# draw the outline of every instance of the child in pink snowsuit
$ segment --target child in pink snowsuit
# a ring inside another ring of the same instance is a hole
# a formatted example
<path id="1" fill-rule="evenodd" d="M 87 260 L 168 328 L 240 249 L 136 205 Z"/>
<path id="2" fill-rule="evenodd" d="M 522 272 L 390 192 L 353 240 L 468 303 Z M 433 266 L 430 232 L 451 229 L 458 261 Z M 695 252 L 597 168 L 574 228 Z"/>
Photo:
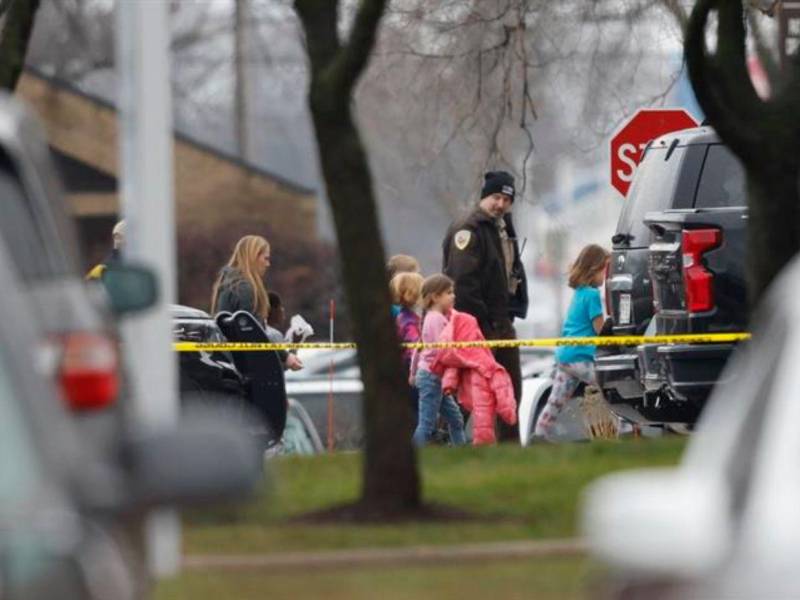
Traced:
<path id="1" fill-rule="evenodd" d="M 455 391 L 459 402 L 464 408 L 472 413 L 473 431 L 473 445 L 495 444 L 496 440 L 495 431 L 495 416 L 499 415 L 508 425 L 515 425 L 517 418 L 513 385 L 507 372 L 495 359 L 490 349 L 483 347 L 449 348 L 441 349 L 431 367 L 431 371 L 442 376 L 442 385 L 444 392 Z M 452 310 L 450 320 L 440 335 L 440 342 L 460 341 L 483 341 L 484 337 L 480 330 L 477 320 L 470 314 Z"/>

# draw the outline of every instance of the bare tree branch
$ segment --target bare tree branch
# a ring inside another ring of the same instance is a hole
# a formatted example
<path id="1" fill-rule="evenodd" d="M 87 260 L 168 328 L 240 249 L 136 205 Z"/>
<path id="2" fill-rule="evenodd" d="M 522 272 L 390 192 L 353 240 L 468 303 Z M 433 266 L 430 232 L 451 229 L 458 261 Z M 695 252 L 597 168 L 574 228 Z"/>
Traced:
<path id="1" fill-rule="evenodd" d="M 685 30 L 688 24 L 689 17 L 685 9 L 679 0 L 662 0 L 663 5 L 670 14 L 676 19 L 682 30 Z"/>
<path id="2" fill-rule="evenodd" d="M 36 13 L 39 6 L 39 0 L 13 0 L 8 10 L 0 39 L 0 87 L 10 91 L 14 90 L 23 69 L 28 46 L 33 28 Z"/>
<path id="3" fill-rule="evenodd" d="M 7 11 L 11 4 L 12 0 L 0 0 L 0 18 L 4 17 L 3 16 Z"/>

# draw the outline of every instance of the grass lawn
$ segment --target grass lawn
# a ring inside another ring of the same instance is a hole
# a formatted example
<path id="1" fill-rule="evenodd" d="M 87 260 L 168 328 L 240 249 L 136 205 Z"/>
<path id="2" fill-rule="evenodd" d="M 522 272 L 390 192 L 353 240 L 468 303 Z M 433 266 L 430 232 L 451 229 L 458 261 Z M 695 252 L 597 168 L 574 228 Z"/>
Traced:
<path id="1" fill-rule="evenodd" d="M 288 457 L 272 461 L 269 491 L 247 506 L 191 513 L 184 520 L 184 550 L 185 554 L 260 553 L 422 544 L 451 544 L 490 541 L 570 537 L 576 535 L 576 517 L 581 489 L 591 480 L 609 471 L 646 466 L 676 464 L 686 439 L 679 437 L 598 443 L 545 445 L 523 448 L 509 444 L 496 447 L 427 448 L 420 455 L 425 500 L 449 504 L 488 519 L 462 522 L 393 524 L 356 526 L 341 524 L 319 525 L 287 521 L 290 517 L 357 499 L 360 476 L 360 455 L 355 453 L 304 457 Z"/>
<path id="2" fill-rule="evenodd" d="M 344 524 L 317 525 L 289 521 L 291 517 L 357 499 L 360 475 L 360 457 L 357 453 L 279 459 L 272 462 L 268 491 L 249 505 L 194 512 L 184 518 L 184 550 L 185 554 L 272 553 L 334 549 L 465 543 L 577 536 L 576 519 L 581 489 L 597 476 L 619 469 L 676 464 L 684 446 L 684 437 L 600 443 L 544 445 L 524 449 L 513 445 L 485 448 L 427 448 L 420 455 L 425 499 L 454 506 L 486 519 L 441 523 L 412 523 L 360 526 Z M 289 569 L 281 572 L 252 570 L 225 571 L 221 569 L 187 570 L 175 579 L 158 582 L 155 600 L 245 600 L 265 598 L 394 599 L 408 598 L 423 599 L 483 600 L 493 598 L 579 599 L 597 584 L 598 568 L 586 557 L 552 557 L 419 566 L 354 566 L 331 569 Z"/>

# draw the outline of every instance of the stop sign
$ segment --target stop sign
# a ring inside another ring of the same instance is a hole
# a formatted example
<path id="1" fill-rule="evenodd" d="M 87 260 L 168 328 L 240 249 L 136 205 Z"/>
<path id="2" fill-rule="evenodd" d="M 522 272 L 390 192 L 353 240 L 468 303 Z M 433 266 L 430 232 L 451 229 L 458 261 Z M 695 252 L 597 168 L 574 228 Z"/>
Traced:
<path id="1" fill-rule="evenodd" d="M 670 132 L 690 128 L 697 127 L 698 123 L 688 112 L 682 109 L 641 109 L 621 127 L 610 140 L 611 174 L 611 183 L 624 197 L 627 193 L 637 166 L 641 159 L 643 150 L 651 140 Z"/>

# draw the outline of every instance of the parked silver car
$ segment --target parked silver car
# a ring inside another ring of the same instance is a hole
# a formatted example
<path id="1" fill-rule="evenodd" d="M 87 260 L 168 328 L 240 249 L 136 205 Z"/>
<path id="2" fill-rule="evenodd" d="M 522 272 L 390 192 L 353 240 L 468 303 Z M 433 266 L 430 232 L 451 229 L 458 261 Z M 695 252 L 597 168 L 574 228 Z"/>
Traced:
<path id="1" fill-rule="evenodd" d="M 40 333 L 36 346 L 36 366 L 56 384 L 62 402 L 68 407 L 83 429 L 83 434 L 105 451 L 112 451 L 125 425 L 127 388 L 117 333 L 112 314 L 113 306 L 101 285 L 88 285 L 84 280 L 74 224 L 67 213 L 67 204 L 54 169 L 43 133 L 35 121 L 16 100 L 0 93 L 0 195 L 3 207 L 3 217 L 0 221 L 0 241 L 18 278 L 21 292 L 36 321 Z M 119 312 L 141 308 L 135 304 L 136 295 L 127 292 L 156 284 L 147 272 L 130 267 L 119 267 L 116 289 L 124 292 L 116 295 Z M 129 275 L 136 281 L 125 283 Z"/>
<path id="2" fill-rule="evenodd" d="M 130 533 L 137 527 L 142 514 L 150 508 L 161 505 L 178 506 L 241 496 L 252 491 L 261 473 L 261 455 L 240 430 L 215 416 L 188 420 L 170 431 L 125 429 L 117 443 L 118 452 L 102 453 L 84 437 L 80 426 L 59 400 L 55 383 L 31 368 L 41 334 L 38 317 L 30 303 L 25 289 L 12 269 L 6 249 L 0 244 L 0 313 L 6 317 L 0 320 L 0 520 L 0 595 L 4 598 L 45 599 L 126 599 L 144 597 L 147 587 L 140 554 Z"/>

